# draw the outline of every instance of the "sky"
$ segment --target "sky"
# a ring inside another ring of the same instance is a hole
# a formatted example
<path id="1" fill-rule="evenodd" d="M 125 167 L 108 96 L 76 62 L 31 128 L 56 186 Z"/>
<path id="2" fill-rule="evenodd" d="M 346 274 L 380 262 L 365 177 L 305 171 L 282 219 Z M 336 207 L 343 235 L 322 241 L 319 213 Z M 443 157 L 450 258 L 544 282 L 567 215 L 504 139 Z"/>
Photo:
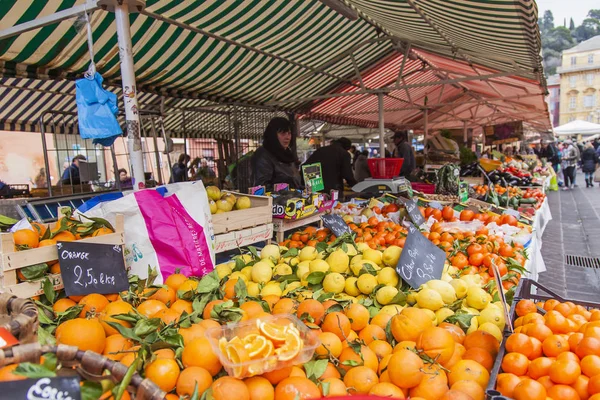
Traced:
<path id="1" fill-rule="evenodd" d="M 568 27 L 570 18 L 572 17 L 576 26 L 580 25 L 585 18 L 589 10 L 600 8 L 600 2 L 597 0 L 537 0 L 539 18 L 541 18 L 546 10 L 552 11 L 554 18 L 555 26 L 559 26 L 563 24 L 564 18 L 566 18 Z"/>

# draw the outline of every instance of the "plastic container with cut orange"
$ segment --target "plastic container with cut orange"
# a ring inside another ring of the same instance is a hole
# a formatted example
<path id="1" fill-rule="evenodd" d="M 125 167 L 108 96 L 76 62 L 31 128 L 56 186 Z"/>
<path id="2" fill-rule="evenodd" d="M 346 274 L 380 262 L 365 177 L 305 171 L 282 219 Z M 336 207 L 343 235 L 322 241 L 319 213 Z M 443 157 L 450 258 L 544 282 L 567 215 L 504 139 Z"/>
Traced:
<path id="1" fill-rule="evenodd" d="M 280 314 L 276 315 L 208 329 L 206 335 L 225 370 L 231 376 L 237 378 L 245 378 L 262 374 L 266 372 L 304 363 L 310 360 L 320 343 L 316 334 L 296 317 L 290 314 Z"/>

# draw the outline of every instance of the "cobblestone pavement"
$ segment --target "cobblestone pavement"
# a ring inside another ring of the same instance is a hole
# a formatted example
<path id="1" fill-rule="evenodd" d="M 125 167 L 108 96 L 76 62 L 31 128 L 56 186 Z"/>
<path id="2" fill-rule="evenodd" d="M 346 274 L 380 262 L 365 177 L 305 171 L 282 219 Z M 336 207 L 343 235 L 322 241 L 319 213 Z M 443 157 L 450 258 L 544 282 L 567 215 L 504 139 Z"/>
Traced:
<path id="1" fill-rule="evenodd" d="M 548 198 L 553 220 L 549 222 L 544 232 L 542 243 L 542 254 L 548 271 L 540 274 L 539 279 L 540 283 L 559 294 L 569 299 L 575 299 L 600 303 L 600 269 L 589 268 L 565 264 L 565 255 L 571 255 L 600 258 L 600 188 L 596 182 L 595 188 L 586 188 L 583 174 L 578 174 L 577 179 L 579 187 L 569 191 L 549 192 Z"/>

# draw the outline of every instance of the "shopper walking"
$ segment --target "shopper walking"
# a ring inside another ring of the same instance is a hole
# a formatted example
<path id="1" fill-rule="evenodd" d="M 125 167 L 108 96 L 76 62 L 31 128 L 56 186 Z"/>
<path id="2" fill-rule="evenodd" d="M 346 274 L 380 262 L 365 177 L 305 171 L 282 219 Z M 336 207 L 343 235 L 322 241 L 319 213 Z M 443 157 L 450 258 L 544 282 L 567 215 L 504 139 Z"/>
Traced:
<path id="1" fill-rule="evenodd" d="M 301 187 L 300 175 L 296 164 L 297 158 L 292 149 L 293 137 L 290 121 L 283 117 L 276 117 L 271 119 L 264 132 L 263 137 L 263 143 L 252 156 L 251 165 L 254 186 L 265 186 L 268 191 L 272 191 L 275 184 L 282 183 L 288 184 L 293 190 Z"/>
<path id="2" fill-rule="evenodd" d="M 573 144 L 571 140 L 566 140 L 564 143 L 562 158 L 562 163 L 564 179 L 564 185 L 563 190 L 568 190 L 574 188 L 574 182 L 578 157 L 578 152 Z"/>
<path id="3" fill-rule="evenodd" d="M 581 157 L 582 163 L 582 169 L 584 173 L 585 177 L 586 184 L 586 188 L 593 186 L 594 173 L 599 162 L 599 158 L 595 151 L 592 143 L 586 143 L 585 147 Z"/>

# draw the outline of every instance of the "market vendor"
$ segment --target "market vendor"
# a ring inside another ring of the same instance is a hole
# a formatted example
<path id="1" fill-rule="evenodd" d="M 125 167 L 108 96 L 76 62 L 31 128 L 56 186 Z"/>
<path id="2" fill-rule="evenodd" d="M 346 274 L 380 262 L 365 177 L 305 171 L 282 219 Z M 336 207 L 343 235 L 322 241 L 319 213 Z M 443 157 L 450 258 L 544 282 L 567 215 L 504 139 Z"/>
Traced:
<path id="1" fill-rule="evenodd" d="M 408 141 L 408 131 L 404 130 L 400 131 L 395 131 L 393 138 L 393 140 L 395 147 L 391 157 L 396 158 L 400 158 L 404 159 L 400 173 L 400 176 L 407 177 L 416 168 L 416 163 L 414 153 L 411 145 Z"/>
<path id="2" fill-rule="evenodd" d="M 308 159 L 305 164 L 306 165 L 317 163 L 321 163 L 322 176 L 324 184 L 324 191 L 327 193 L 333 190 L 337 190 L 342 194 L 344 187 L 344 179 L 349 186 L 354 186 L 357 182 L 355 179 L 351 164 L 351 157 L 349 151 L 351 148 L 351 141 L 343 136 L 342 138 L 332 141 L 330 145 L 317 149 Z"/>
<path id="3" fill-rule="evenodd" d="M 267 190 L 271 190 L 275 184 L 282 183 L 289 184 L 290 188 L 301 188 L 301 183 L 299 171 L 296 165 L 297 157 L 291 147 L 293 140 L 293 136 L 290 121 L 283 117 L 274 117 L 268 124 L 263 135 L 263 142 L 262 146 L 258 148 L 252 157 L 251 162 L 251 166 L 254 186 L 265 186 Z"/>
<path id="4" fill-rule="evenodd" d="M 79 168 L 80 164 L 80 161 L 86 161 L 86 157 L 82 155 L 77 155 L 72 159 L 72 163 L 65 169 L 61 178 L 61 185 L 77 185 L 81 183 L 80 178 L 80 172 Z"/>

